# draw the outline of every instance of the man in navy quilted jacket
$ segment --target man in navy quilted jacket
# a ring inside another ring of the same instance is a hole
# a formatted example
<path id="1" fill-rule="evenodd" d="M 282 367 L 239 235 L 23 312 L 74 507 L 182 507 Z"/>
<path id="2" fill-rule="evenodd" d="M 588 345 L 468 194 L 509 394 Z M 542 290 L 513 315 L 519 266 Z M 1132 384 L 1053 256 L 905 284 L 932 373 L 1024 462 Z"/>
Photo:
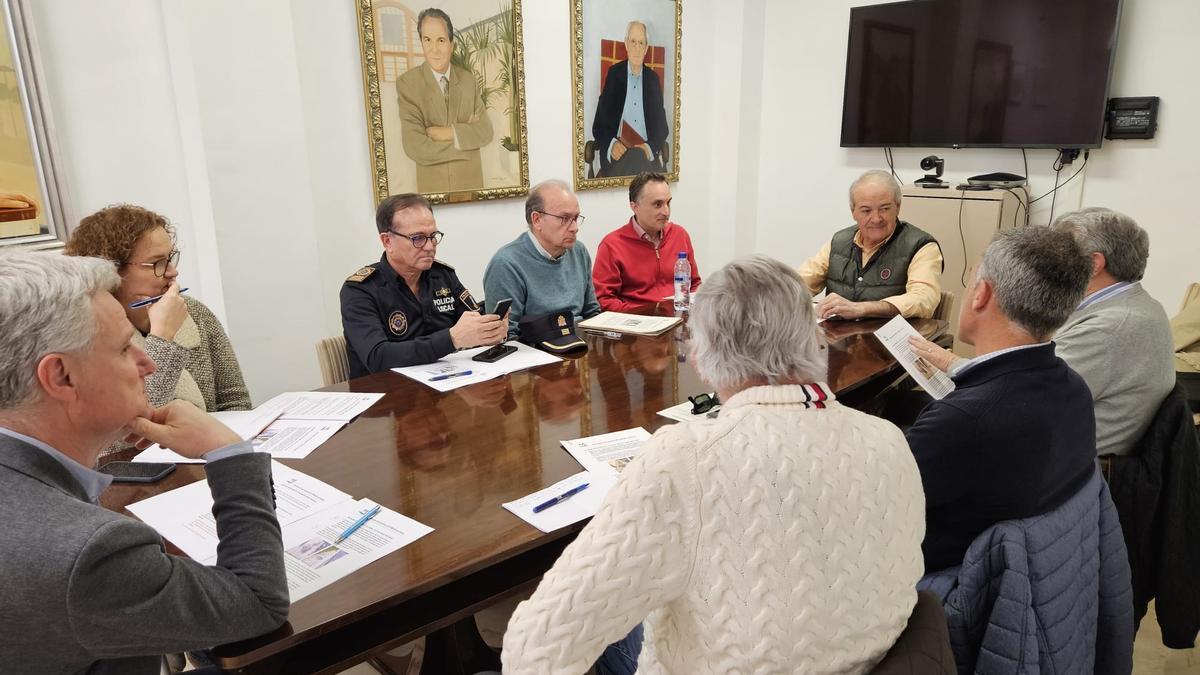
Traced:
<path id="1" fill-rule="evenodd" d="M 950 371 L 957 389 L 925 407 L 906 435 L 920 469 L 926 497 L 927 528 L 923 548 L 927 573 L 959 565 L 974 538 L 997 522 L 1040 515 L 1058 507 L 1084 486 L 1095 471 L 1096 441 L 1092 397 L 1084 380 L 1056 355 L 1052 336 L 1082 300 L 1092 271 L 1089 261 L 1071 235 L 1039 226 L 1001 232 L 990 242 L 961 308 L 957 337 L 976 347 L 977 356 Z M 912 341 L 919 354 L 939 348 L 924 341 Z"/>

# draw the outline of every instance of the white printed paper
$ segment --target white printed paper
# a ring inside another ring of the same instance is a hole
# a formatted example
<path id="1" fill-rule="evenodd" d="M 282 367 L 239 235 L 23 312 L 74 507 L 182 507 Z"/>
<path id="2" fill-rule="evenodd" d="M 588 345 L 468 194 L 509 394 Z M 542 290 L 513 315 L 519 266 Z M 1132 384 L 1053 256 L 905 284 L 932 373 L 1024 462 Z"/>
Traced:
<path id="1" fill-rule="evenodd" d="M 617 474 L 634 458 L 644 443 L 652 436 L 645 428 L 637 428 L 578 439 L 560 441 L 564 447 L 585 469 L 594 473 L 604 473 Z"/>
<path id="2" fill-rule="evenodd" d="M 517 500 L 503 504 L 504 508 L 545 533 L 550 532 L 595 515 L 608 492 L 615 485 L 617 478 L 615 474 L 587 472 L 583 471 L 560 481 L 551 486 Z M 533 508 L 584 483 L 588 483 L 588 488 L 566 500 L 537 513 L 533 513 Z"/>
<path id="3" fill-rule="evenodd" d="M 279 417 L 294 420 L 315 420 L 348 422 L 366 410 L 383 397 L 384 393 L 327 392 L 289 392 L 280 394 L 263 404 L 259 409 L 266 411 L 279 410 Z"/>
<path id="4" fill-rule="evenodd" d="M 193 559 L 211 565 L 216 559 L 218 539 L 212 509 L 213 501 L 207 480 L 202 480 L 129 505 L 128 510 Z M 350 501 L 351 496 L 325 483 L 277 462 L 272 461 L 271 467 L 274 484 L 277 517 L 282 528 L 340 503 Z"/>
<path id="5" fill-rule="evenodd" d="M 411 543 L 434 530 L 430 527 L 389 509 L 385 508 L 341 542 L 335 543 L 340 534 L 377 504 L 369 499 L 344 502 L 285 528 L 283 532 L 285 566 L 291 602 L 295 602 L 329 584 Z"/>
<path id="6" fill-rule="evenodd" d="M 894 317 L 874 333 L 880 341 L 923 389 L 935 399 L 941 399 L 955 389 L 953 381 L 943 372 L 915 353 L 908 341 L 909 336 L 921 337 L 919 333 L 900 315 Z"/>
<path id="7" fill-rule="evenodd" d="M 510 341 L 504 344 L 517 348 L 516 351 L 493 363 L 485 363 L 472 360 L 474 356 L 491 348 L 486 346 L 456 352 L 430 364 L 397 368 L 392 370 L 441 392 L 445 392 L 539 366 L 559 362 L 561 358 L 515 341 Z"/>

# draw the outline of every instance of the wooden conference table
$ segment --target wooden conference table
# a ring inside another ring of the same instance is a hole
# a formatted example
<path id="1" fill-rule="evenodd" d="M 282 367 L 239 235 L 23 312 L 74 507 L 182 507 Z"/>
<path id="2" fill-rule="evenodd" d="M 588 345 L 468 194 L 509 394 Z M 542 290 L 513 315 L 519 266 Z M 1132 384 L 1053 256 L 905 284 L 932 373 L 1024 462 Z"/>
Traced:
<path id="1" fill-rule="evenodd" d="M 670 422 L 655 413 L 706 390 L 687 359 L 686 326 L 655 338 L 611 338 L 587 336 L 589 351 L 583 356 L 442 394 L 398 374 L 380 373 L 325 388 L 331 391 L 387 392 L 382 399 L 306 459 L 283 462 L 360 498 L 368 498 L 434 528 L 433 533 L 292 605 L 289 622 L 272 634 L 215 649 L 220 667 L 234 672 L 263 673 L 338 672 L 378 652 L 426 634 L 444 636 L 479 609 L 535 585 L 579 531 L 582 523 L 544 535 L 500 506 L 582 470 L 559 441 L 642 426 L 652 431 Z M 872 333 L 883 321 L 828 323 L 824 329 L 829 345 L 829 383 L 842 402 L 859 407 L 869 406 L 878 392 L 904 374 Z M 184 465 L 158 484 L 138 487 L 113 485 L 101 503 L 119 512 L 128 504 L 203 478 L 201 465 Z M 944 337 L 945 321 L 913 320 L 914 327 L 929 339 Z M 467 648 L 450 635 L 450 650 Z"/>

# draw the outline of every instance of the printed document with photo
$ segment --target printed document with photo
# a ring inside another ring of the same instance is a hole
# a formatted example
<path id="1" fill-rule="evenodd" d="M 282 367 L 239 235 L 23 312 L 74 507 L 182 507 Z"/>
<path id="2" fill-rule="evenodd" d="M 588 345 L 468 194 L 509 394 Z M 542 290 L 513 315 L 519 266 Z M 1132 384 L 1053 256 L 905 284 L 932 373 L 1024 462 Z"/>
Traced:
<path id="1" fill-rule="evenodd" d="M 880 341 L 921 387 L 932 397 L 940 400 L 956 388 L 953 381 L 944 373 L 914 352 L 908 341 L 909 336 L 921 337 L 919 333 L 900 315 L 894 317 L 874 333 Z"/>
<path id="2" fill-rule="evenodd" d="M 578 439 L 560 441 L 565 449 L 587 470 L 594 473 L 603 473 L 618 474 L 636 455 L 644 443 L 652 436 L 645 428 L 638 427 L 632 429 L 604 434 Z"/>
<path id="3" fill-rule="evenodd" d="M 369 499 L 344 502 L 286 528 L 283 534 L 285 565 L 291 602 L 295 602 L 317 590 L 411 543 L 434 530 L 430 527 L 389 509 L 384 508 L 340 543 L 337 537 L 377 504 Z"/>

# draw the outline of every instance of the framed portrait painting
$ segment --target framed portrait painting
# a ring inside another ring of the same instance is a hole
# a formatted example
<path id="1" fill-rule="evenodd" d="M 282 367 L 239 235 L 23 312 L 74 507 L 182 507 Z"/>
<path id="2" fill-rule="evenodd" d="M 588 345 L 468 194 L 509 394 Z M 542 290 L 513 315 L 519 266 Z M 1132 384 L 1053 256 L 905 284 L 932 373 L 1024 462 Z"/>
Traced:
<path id="1" fill-rule="evenodd" d="M 418 192 L 435 203 L 468 201 L 526 195 L 529 188 L 523 62 L 521 0 L 357 0 L 366 107 L 376 203 L 391 194 Z"/>
<path id="2" fill-rule="evenodd" d="M 0 0 L 0 31 L 4 43 L 0 50 L 0 246 L 15 245 L 40 248 L 61 246 L 68 236 L 68 216 L 65 210 L 66 192 L 51 134 L 53 127 L 41 80 L 34 34 L 27 0 Z"/>
<path id="3" fill-rule="evenodd" d="M 588 189 L 627 185 L 634 174 L 649 170 L 665 173 L 672 182 L 678 180 L 679 165 L 681 18 L 682 0 L 572 0 L 574 139 L 575 188 Z"/>

